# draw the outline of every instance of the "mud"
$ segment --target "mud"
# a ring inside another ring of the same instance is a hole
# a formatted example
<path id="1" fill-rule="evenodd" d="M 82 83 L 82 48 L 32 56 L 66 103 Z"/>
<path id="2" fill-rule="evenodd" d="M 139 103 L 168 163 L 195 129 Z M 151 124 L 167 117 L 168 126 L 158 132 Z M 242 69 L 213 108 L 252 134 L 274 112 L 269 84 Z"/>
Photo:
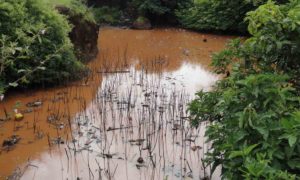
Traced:
<path id="1" fill-rule="evenodd" d="M 99 27 L 96 23 L 87 21 L 82 15 L 72 13 L 70 9 L 66 7 L 62 6 L 57 6 L 56 9 L 62 14 L 67 16 L 70 23 L 74 26 L 72 30 L 69 35 L 72 42 L 74 46 L 77 58 L 82 61 L 86 62 L 91 60 L 96 57 L 98 52 L 97 43 L 97 39 L 99 32 Z"/>

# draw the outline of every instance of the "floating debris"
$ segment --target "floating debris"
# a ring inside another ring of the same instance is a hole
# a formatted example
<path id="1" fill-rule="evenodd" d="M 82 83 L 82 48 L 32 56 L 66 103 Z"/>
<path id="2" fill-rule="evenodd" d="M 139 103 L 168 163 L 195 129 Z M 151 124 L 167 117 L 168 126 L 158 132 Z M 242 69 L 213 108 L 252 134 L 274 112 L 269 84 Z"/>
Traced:
<path id="1" fill-rule="evenodd" d="M 93 141 L 94 140 L 88 140 L 83 144 L 86 146 L 90 145 Z"/>
<path id="2" fill-rule="evenodd" d="M 181 129 L 181 125 L 179 124 L 174 124 L 172 130 L 177 130 Z"/>
<path id="3" fill-rule="evenodd" d="M 32 108 L 28 108 L 24 110 L 19 111 L 24 114 L 32 113 L 33 111 L 33 109 Z"/>
<path id="4" fill-rule="evenodd" d="M 20 121 L 24 119 L 24 115 L 21 113 L 16 113 L 15 115 L 15 119 L 16 121 Z"/>
<path id="5" fill-rule="evenodd" d="M 141 157 L 140 156 L 137 160 L 138 163 L 143 164 L 144 163 L 144 159 Z"/>
<path id="6" fill-rule="evenodd" d="M 98 156 L 109 159 L 113 158 L 113 156 L 118 155 L 116 153 L 112 154 L 106 153 L 102 154 L 99 154 Z"/>
<path id="7" fill-rule="evenodd" d="M 139 142 L 140 143 L 146 140 L 144 139 L 131 139 L 133 140 L 128 140 L 128 142 L 133 143 Z"/>
<path id="8" fill-rule="evenodd" d="M 52 114 L 48 116 L 47 119 L 48 123 L 54 124 L 57 120 L 58 122 L 58 115 L 56 115 Z"/>
<path id="9" fill-rule="evenodd" d="M 25 105 L 28 107 L 38 107 L 42 106 L 43 102 L 41 101 L 37 101 L 33 102 L 30 102 Z"/>
<path id="10" fill-rule="evenodd" d="M 185 141 L 194 142 L 195 142 L 195 139 L 186 138 Z"/>
<path id="11" fill-rule="evenodd" d="M 111 127 L 108 127 L 107 131 L 113 131 L 123 129 L 131 128 L 133 126 L 129 126 L 125 127 L 119 127 L 115 128 Z"/>
<path id="12" fill-rule="evenodd" d="M 64 123 L 60 123 L 59 125 L 59 129 L 63 129 L 65 127 Z"/>
<path id="13" fill-rule="evenodd" d="M 192 146 L 191 149 L 193 151 L 199 150 L 203 148 L 200 146 Z"/>
<path id="14" fill-rule="evenodd" d="M 150 106 L 147 104 L 143 104 L 142 107 L 148 108 Z"/>
<path id="15" fill-rule="evenodd" d="M 140 169 L 142 167 L 148 167 L 144 164 L 136 164 L 137 169 Z"/>
<path id="16" fill-rule="evenodd" d="M 13 135 L 9 138 L 4 140 L 2 144 L 3 149 L 9 150 L 9 149 L 17 144 L 21 139 L 21 137 L 17 135 Z"/>
<path id="17" fill-rule="evenodd" d="M 57 145 L 62 144 L 63 144 L 66 142 L 60 137 L 53 139 L 52 142 L 54 144 L 59 144 Z"/>
<path id="18" fill-rule="evenodd" d="M 151 93 L 145 93 L 144 96 L 147 97 L 151 97 Z"/>
<path id="19" fill-rule="evenodd" d="M 114 156 L 111 154 L 104 154 L 105 157 L 110 159 L 111 158 Z"/>

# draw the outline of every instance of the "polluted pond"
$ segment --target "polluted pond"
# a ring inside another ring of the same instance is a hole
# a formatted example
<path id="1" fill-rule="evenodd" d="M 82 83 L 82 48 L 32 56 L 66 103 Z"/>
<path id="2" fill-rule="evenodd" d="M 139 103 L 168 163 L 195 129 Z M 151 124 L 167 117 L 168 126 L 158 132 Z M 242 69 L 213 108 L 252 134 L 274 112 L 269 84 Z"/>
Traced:
<path id="1" fill-rule="evenodd" d="M 210 72 L 209 66 L 211 53 L 221 50 L 232 37 L 193 33 L 179 29 L 158 29 L 142 31 L 113 28 L 102 28 L 100 32 L 98 42 L 99 54 L 97 58 L 88 65 L 91 70 L 90 76 L 78 82 L 73 82 L 65 87 L 54 88 L 41 91 L 9 95 L 1 105 L 3 109 L 1 113 L 0 134 L 1 145 L 0 164 L 0 178 L 23 179 L 142 179 L 219 179 L 219 174 L 210 175 L 210 167 L 205 166 L 202 160 L 209 147 L 204 138 L 205 123 L 196 128 L 191 126 L 187 107 L 197 91 L 209 91 L 219 77 Z M 16 101 L 24 104 L 16 107 Z"/>

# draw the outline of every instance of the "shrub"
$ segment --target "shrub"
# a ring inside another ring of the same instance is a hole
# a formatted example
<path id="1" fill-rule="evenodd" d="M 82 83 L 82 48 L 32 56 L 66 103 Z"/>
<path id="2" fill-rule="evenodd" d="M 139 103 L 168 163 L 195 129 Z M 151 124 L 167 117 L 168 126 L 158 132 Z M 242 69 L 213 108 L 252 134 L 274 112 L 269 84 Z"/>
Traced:
<path id="1" fill-rule="evenodd" d="M 71 11 L 67 13 L 70 15 L 68 16 L 77 16 L 81 17 L 83 21 L 92 22 L 90 23 L 95 23 L 95 20 L 92 8 L 87 7 L 87 0 L 42 0 L 42 3 L 54 9 L 56 9 L 56 7 L 64 7 L 69 9 Z"/>
<path id="2" fill-rule="evenodd" d="M 59 82 L 71 78 L 76 74 L 83 69 L 83 65 L 77 60 L 74 54 L 73 46 L 68 36 L 71 28 L 65 17 L 59 14 L 55 10 L 50 8 L 37 0 L 5 0 L 0 2 L 0 34 L 2 34 L 1 41 L 1 68 L 1 83 L 7 88 L 10 82 L 14 87 L 18 84 L 50 84 Z"/>
<path id="3" fill-rule="evenodd" d="M 184 8 L 180 10 L 176 13 L 182 25 L 187 28 L 198 30 L 207 30 L 212 31 L 210 30 L 225 31 L 234 31 L 244 33 L 246 33 L 247 29 L 247 23 L 244 22 L 244 20 L 246 13 L 257 8 L 262 3 L 266 2 L 266 0 L 252 0 L 248 1 L 242 0 L 234 0 L 236 1 L 228 0 L 199 0 L 194 2 L 190 7 Z M 288 2 L 285 0 L 277 2 L 281 3 Z"/>
<path id="4" fill-rule="evenodd" d="M 223 73 L 231 71 L 229 77 L 219 81 L 215 88 L 212 92 L 199 92 L 196 99 L 190 104 L 189 109 L 194 125 L 198 125 L 203 121 L 211 122 L 206 131 L 206 135 L 212 146 L 207 154 L 206 163 L 213 165 L 213 171 L 218 165 L 222 165 L 222 178 L 227 179 L 298 179 L 300 174 L 300 103 L 298 82 L 299 72 L 299 64 L 298 59 L 300 46 L 299 42 L 300 36 L 300 30 L 299 1 L 293 0 L 285 5 L 277 5 L 271 1 L 261 6 L 255 11 L 248 13 L 249 31 L 252 36 L 242 44 L 240 40 L 235 40 L 229 44 L 227 49 L 213 56 L 213 64 L 217 73 Z"/>
<path id="5" fill-rule="evenodd" d="M 288 4 L 279 6 L 271 1 L 261 6 L 255 11 L 249 12 L 246 19 L 249 24 L 249 32 L 252 37 L 246 40 L 242 45 L 238 39 L 229 44 L 228 48 L 223 52 L 214 55 L 213 62 L 216 71 L 223 73 L 228 70 L 228 65 L 233 63 L 233 59 L 239 59 L 239 63 L 244 66 L 243 71 L 246 71 L 254 73 L 265 72 L 263 71 L 271 72 L 286 73 L 291 77 L 291 81 L 298 90 L 300 90 L 300 65 L 298 60 L 300 55 L 300 43 L 299 39 L 300 35 L 300 14 L 299 16 L 300 5 L 298 1 L 292 1 Z"/>
<path id="6" fill-rule="evenodd" d="M 300 158 L 300 134 L 299 127 L 300 123 L 297 108 L 299 104 L 299 97 L 295 96 L 294 89 L 287 83 L 287 77 L 273 74 L 261 74 L 257 75 L 251 75 L 246 77 L 233 75 L 229 78 L 223 81 L 215 91 L 206 93 L 200 92 L 196 100 L 191 103 L 189 109 L 192 116 L 196 119 L 196 123 L 207 121 L 212 122 L 206 131 L 206 135 L 212 143 L 212 148 L 207 155 L 206 161 L 213 165 L 213 170 L 219 165 L 223 166 L 222 177 L 228 179 L 241 179 L 247 176 L 268 179 L 269 174 L 262 174 L 267 169 L 278 172 L 290 172 L 289 178 L 292 173 L 300 173 L 298 165 Z M 261 167 L 257 166 L 256 169 L 250 167 L 255 165 L 249 162 L 256 162 L 265 161 L 265 166 Z M 288 128 L 293 129 L 289 132 Z M 257 154 L 261 155 L 258 158 Z"/>
<path id="7" fill-rule="evenodd" d="M 260 69 L 268 71 L 276 71 L 288 73 L 294 77 L 300 75 L 300 65 L 299 61 L 300 51 L 300 2 L 296 0 L 292 0 L 291 3 L 284 6 L 280 6 L 270 1 L 270 2 L 260 7 L 255 11 L 249 12 L 246 19 L 249 24 L 249 32 L 253 37 L 246 41 L 244 51 L 245 56 L 249 57 L 249 61 L 256 64 Z"/>
<path id="8" fill-rule="evenodd" d="M 143 16 L 153 21 L 161 19 L 168 20 L 163 22 L 166 23 L 173 21 L 177 22 L 177 19 L 175 15 L 175 10 L 192 2 L 191 0 L 175 0 L 171 1 L 159 0 L 131 0 L 129 3 L 132 7 L 138 11 L 137 16 Z"/>
<path id="9" fill-rule="evenodd" d="M 121 11 L 117 8 L 105 6 L 101 7 L 98 7 L 92 8 L 93 13 L 98 24 L 106 23 L 108 24 L 112 24 L 112 25 L 120 23 Z"/>
<path id="10" fill-rule="evenodd" d="M 85 21 L 92 23 L 96 23 L 95 15 L 93 9 L 86 6 L 86 4 L 85 0 L 72 0 L 70 4 L 66 6 L 71 10 L 70 14 L 71 18 L 73 16 L 80 16 L 84 22 Z"/>

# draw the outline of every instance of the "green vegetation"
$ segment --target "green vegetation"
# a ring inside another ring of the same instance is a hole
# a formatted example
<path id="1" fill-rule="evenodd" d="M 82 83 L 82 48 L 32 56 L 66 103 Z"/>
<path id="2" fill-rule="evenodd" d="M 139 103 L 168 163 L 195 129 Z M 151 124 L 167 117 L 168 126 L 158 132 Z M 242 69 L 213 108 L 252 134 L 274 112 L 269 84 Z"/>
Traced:
<path id="1" fill-rule="evenodd" d="M 122 13 L 121 12 L 118 8 L 114 7 L 102 6 L 104 7 L 96 7 L 92 8 L 92 11 L 96 20 L 98 24 L 110 24 L 112 25 L 120 23 L 120 18 Z"/>
<path id="2" fill-rule="evenodd" d="M 291 2 L 284 5 L 277 5 L 271 1 L 261 6 L 256 10 L 248 13 L 246 20 L 249 24 L 248 29 L 252 37 L 242 43 L 238 40 L 231 42 L 227 49 L 213 56 L 213 65 L 217 73 L 223 73 L 231 71 L 229 77 L 219 81 L 214 90 L 210 92 L 199 92 L 196 99 L 191 103 L 189 109 L 193 119 L 193 124 L 197 125 L 202 122 L 210 121 L 206 134 L 208 141 L 212 143 L 212 147 L 207 154 L 206 163 L 213 165 L 213 171 L 217 166 L 222 165 L 222 178 L 230 179 L 300 179 L 300 100 L 299 96 L 300 88 L 299 84 L 300 70 L 299 66 L 300 40 L 300 2 L 296 0 L 291 0 Z"/>
<path id="3" fill-rule="evenodd" d="M 228 0 L 198 0 L 186 8 L 183 8 L 177 11 L 177 15 L 181 23 L 184 27 L 197 30 L 222 31 L 232 31 L 244 33 L 247 31 L 247 24 L 244 20 L 246 13 L 257 8 L 260 5 L 266 2 L 268 0 L 234 0 L 236 1 Z M 278 3 L 284 3 L 288 1 L 283 0 L 279 0 Z"/>
<path id="4" fill-rule="evenodd" d="M 82 0 L 72 0 L 72 3 L 68 5 L 64 5 L 70 9 L 70 15 L 68 16 L 76 16 L 81 17 L 81 19 L 86 21 L 88 22 L 95 23 L 95 17 L 92 8 L 90 8 L 86 6 L 84 1 Z"/>
<path id="5" fill-rule="evenodd" d="M 132 6 L 136 7 L 137 8 L 140 15 L 154 14 L 161 15 L 166 13 L 166 12 L 170 11 L 169 7 L 163 5 L 161 1 L 159 0 L 132 0 L 131 2 Z"/>
<path id="6" fill-rule="evenodd" d="M 73 0 L 42 0 L 40 1 L 44 4 L 47 4 L 53 6 L 59 5 L 70 6 L 73 4 L 71 3 L 75 1 Z"/>
<path id="7" fill-rule="evenodd" d="M 10 85 L 15 87 L 19 84 L 38 83 L 55 83 L 62 79 L 68 78 L 77 71 L 81 70 L 83 66 L 76 58 L 74 54 L 72 45 L 68 37 L 68 33 L 72 30 L 65 18 L 43 4 L 36 0 L 7 0 L 0 2 L 0 10 L 1 55 L 1 84 L 3 84 L 2 91 Z"/>
<path id="8" fill-rule="evenodd" d="M 130 22 L 134 22 L 138 17 L 143 17 L 151 20 L 152 23 L 155 24 L 160 20 L 167 24 L 173 21 L 177 21 L 175 14 L 175 10 L 187 4 L 191 4 L 191 0 L 174 0 L 170 1 L 160 0 L 119 0 L 103 1 L 89 0 L 90 4 L 93 6 L 95 16 L 99 23 L 104 23 L 115 24 L 124 23 L 124 18 L 130 21 Z"/>
<path id="9" fill-rule="evenodd" d="M 41 84 L 45 85 L 56 84 L 61 81 L 70 79 L 77 78 L 81 71 L 85 69 L 83 64 L 76 58 L 73 46 L 70 40 L 69 35 L 72 27 L 67 20 L 65 16 L 59 14 L 54 8 L 56 4 L 65 5 L 71 9 L 71 13 L 75 15 L 84 17 L 85 20 L 94 21 L 93 17 L 87 7 L 80 1 L 75 0 L 55 1 L 45 0 L 41 1 L 37 0 L 5 0 L 0 2 L 0 55 L 0 95 L 10 87 L 15 87 L 19 85 L 26 86 L 36 84 Z"/>
<path id="10" fill-rule="evenodd" d="M 169 21 L 171 19 L 177 19 L 175 16 L 175 10 L 179 8 L 181 6 L 192 3 L 191 2 L 191 0 L 176 0 L 172 1 L 154 0 L 133 0 L 129 2 L 130 6 L 134 7 L 138 12 L 138 16 L 144 16 L 147 18 L 156 20 L 154 19 L 156 19 L 164 17 L 169 17 Z"/>
<path id="11" fill-rule="evenodd" d="M 139 16 L 136 21 L 139 23 L 144 23 L 146 21 L 145 17 Z"/>
<path id="12" fill-rule="evenodd" d="M 86 21 L 94 23 L 95 21 L 94 12 L 93 14 L 92 8 L 87 7 L 86 4 L 85 0 L 42 0 L 43 4 L 53 8 L 54 9 L 57 7 L 62 6 L 68 8 L 69 8 L 70 12 L 69 13 L 70 16 L 78 16 L 82 17 L 82 20 L 86 20 Z"/>

